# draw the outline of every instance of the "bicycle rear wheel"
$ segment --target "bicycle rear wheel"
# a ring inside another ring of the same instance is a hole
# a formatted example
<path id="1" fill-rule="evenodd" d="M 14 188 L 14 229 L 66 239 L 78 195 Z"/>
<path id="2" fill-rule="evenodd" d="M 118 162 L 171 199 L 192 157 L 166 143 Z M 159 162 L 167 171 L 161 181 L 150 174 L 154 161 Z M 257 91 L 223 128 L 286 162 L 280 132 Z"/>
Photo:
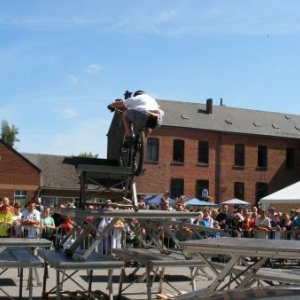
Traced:
<path id="1" fill-rule="evenodd" d="M 132 168 L 133 174 L 137 176 L 141 174 L 143 166 L 144 159 L 146 146 L 146 140 L 144 131 L 140 131 L 142 132 L 137 133 L 136 139 L 134 145 L 132 159 Z"/>
<path id="2" fill-rule="evenodd" d="M 123 147 L 125 139 L 126 141 L 126 136 L 125 134 L 122 140 L 120 151 L 120 163 L 122 167 L 126 168 L 131 166 L 132 158 L 132 153 L 133 155 L 132 149 L 133 151 L 132 146 L 128 147 Z"/>

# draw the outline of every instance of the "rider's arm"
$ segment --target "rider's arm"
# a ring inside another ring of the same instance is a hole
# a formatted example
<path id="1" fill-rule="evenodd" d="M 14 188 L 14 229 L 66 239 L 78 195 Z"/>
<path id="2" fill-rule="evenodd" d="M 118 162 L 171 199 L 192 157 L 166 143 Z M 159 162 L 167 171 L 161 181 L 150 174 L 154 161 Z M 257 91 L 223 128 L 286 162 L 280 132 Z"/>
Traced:
<path id="1" fill-rule="evenodd" d="M 125 107 L 123 102 L 124 101 L 120 99 L 116 99 L 115 102 L 112 103 L 108 105 L 108 109 L 112 110 L 113 112 L 113 110 Z"/>

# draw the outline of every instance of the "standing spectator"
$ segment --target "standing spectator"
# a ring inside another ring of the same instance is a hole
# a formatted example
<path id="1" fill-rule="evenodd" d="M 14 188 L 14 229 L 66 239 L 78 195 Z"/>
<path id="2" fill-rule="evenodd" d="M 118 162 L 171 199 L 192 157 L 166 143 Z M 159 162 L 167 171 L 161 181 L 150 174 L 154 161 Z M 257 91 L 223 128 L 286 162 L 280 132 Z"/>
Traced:
<path id="1" fill-rule="evenodd" d="M 274 217 L 278 215 L 276 211 L 275 207 L 270 207 L 268 210 L 268 216 L 272 222 L 273 218 L 274 220 Z"/>
<path id="2" fill-rule="evenodd" d="M 146 203 L 144 197 L 141 196 L 138 201 L 138 209 L 146 209 L 147 207 L 146 208 Z"/>
<path id="3" fill-rule="evenodd" d="M 44 206 L 43 206 L 41 198 L 39 197 L 37 201 L 36 208 L 41 214 L 42 216 L 44 213 Z"/>
<path id="4" fill-rule="evenodd" d="M 219 225 L 222 228 L 220 229 L 225 229 L 227 221 L 229 221 L 230 216 L 229 209 L 228 205 L 224 204 L 226 205 L 223 205 L 221 210 L 216 217 L 215 220 L 218 221 Z"/>
<path id="5" fill-rule="evenodd" d="M 162 204 L 162 205 L 161 209 L 167 211 L 173 211 L 173 209 L 170 205 L 170 204 L 169 200 L 165 200 Z"/>
<path id="6" fill-rule="evenodd" d="M 14 211 L 13 218 L 12 229 L 13 237 L 19 238 L 22 236 L 22 232 L 21 219 L 22 218 L 21 205 L 19 202 L 16 202 L 14 205 Z"/>
<path id="7" fill-rule="evenodd" d="M 5 238 L 10 237 L 11 233 L 11 228 L 13 220 L 13 217 L 10 211 L 10 207 L 8 206 L 6 206 L 1 210 L 0 215 L 0 238 Z"/>
<path id="8" fill-rule="evenodd" d="M 34 202 L 30 202 L 27 206 L 27 207 L 22 213 L 21 224 L 24 228 L 23 233 L 24 233 L 24 237 L 31 238 L 37 238 L 39 232 L 40 220 L 40 212 L 36 209 L 36 205 Z"/>
<path id="9" fill-rule="evenodd" d="M 235 237 L 241 237 L 242 231 L 242 226 L 244 219 L 244 217 L 239 213 L 235 213 L 232 217 L 228 223 L 228 231 L 230 235 L 230 236 Z"/>
<path id="10" fill-rule="evenodd" d="M 9 211 L 13 214 L 14 212 L 14 208 L 10 203 L 10 199 L 7 197 L 3 197 L 1 201 L 0 210 L 2 210 L 6 211 L 6 207 L 8 206 L 9 207 Z"/>
<path id="11" fill-rule="evenodd" d="M 282 232 L 281 225 L 281 221 L 279 215 L 276 213 L 274 213 L 273 218 L 270 222 L 271 222 L 271 227 L 270 238 L 273 239 L 281 239 L 281 230 Z"/>
<path id="12" fill-rule="evenodd" d="M 192 223 L 196 225 L 200 225 L 202 221 L 203 217 L 203 212 L 201 211 L 199 211 L 199 215 L 193 220 L 192 219 Z"/>
<path id="13" fill-rule="evenodd" d="M 283 213 L 283 215 L 281 219 L 281 227 L 283 232 L 284 238 L 290 240 L 292 236 L 291 230 L 292 228 L 292 222 L 288 214 L 287 213 Z"/>
<path id="14" fill-rule="evenodd" d="M 52 241 L 53 239 L 53 235 L 56 228 L 54 220 L 51 215 L 51 209 L 48 207 L 44 209 L 44 216 L 42 217 L 41 224 L 41 229 L 42 233 L 41 235 L 42 237 Z"/>
<path id="15" fill-rule="evenodd" d="M 119 219 L 114 225 L 114 227 L 112 233 L 112 239 L 111 237 L 112 243 L 111 248 L 114 249 L 121 249 L 123 244 L 122 239 L 124 235 L 125 228 L 124 221 L 123 219 Z"/>
<path id="16" fill-rule="evenodd" d="M 183 205 L 185 208 L 186 202 L 186 196 L 185 195 L 181 195 L 177 201 L 176 202 L 176 206 Z"/>
<path id="17" fill-rule="evenodd" d="M 218 210 L 216 209 L 212 209 L 211 212 L 211 216 L 215 221 L 218 215 Z"/>
<path id="18" fill-rule="evenodd" d="M 266 239 L 268 238 L 268 234 L 271 227 L 271 223 L 269 217 L 268 219 L 267 212 L 265 211 L 261 211 L 261 216 L 256 218 L 255 227 L 256 234 L 255 232 L 256 239 L 257 238 L 261 238 Z"/>
<path id="19" fill-rule="evenodd" d="M 256 219 L 252 218 L 252 213 L 251 211 L 247 211 L 249 212 L 245 213 L 243 222 L 242 223 L 242 228 L 243 232 L 242 233 L 242 237 L 248 238 L 252 238 L 253 236 L 253 232 L 255 225 L 255 220 Z"/>
<path id="20" fill-rule="evenodd" d="M 204 208 L 203 213 L 203 217 L 200 223 L 200 225 L 205 226 L 203 227 L 208 227 L 213 228 L 213 223 L 214 221 L 210 215 L 210 212 L 208 208 Z"/>
<path id="21" fill-rule="evenodd" d="M 251 210 L 252 210 L 252 214 L 253 212 L 256 216 L 260 216 L 258 209 L 256 206 L 253 206 Z"/>
<path id="22" fill-rule="evenodd" d="M 103 235 L 102 239 L 97 246 L 96 251 L 103 254 L 110 254 L 111 252 L 111 233 L 112 232 L 108 231 Z M 98 230 L 100 233 L 104 232 L 111 222 L 112 220 L 113 219 L 109 217 L 106 217 L 102 218 L 98 226 Z M 112 203 L 113 202 L 109 199 L 107 199 L 106 201 L 105 208 L 104 206 L 103 210 L 113 210 Z"/>
<path id="23" fill-rule="evenodd" d="M 299 238 L 300 222 L 300 216 L 299 218 L 300 210 L 298 209 L 296 209 L 294 213 L 294 215 L 291 226 L 293 233 L 293 235 L 294 239 L 298 239 Z"/>

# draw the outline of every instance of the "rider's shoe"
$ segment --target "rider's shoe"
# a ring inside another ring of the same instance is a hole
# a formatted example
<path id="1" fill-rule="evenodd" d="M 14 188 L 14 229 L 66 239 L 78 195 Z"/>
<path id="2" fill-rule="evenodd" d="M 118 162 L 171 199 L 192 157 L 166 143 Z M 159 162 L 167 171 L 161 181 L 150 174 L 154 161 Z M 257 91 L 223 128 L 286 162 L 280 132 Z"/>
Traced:
<path id="1" fill-rule="evenodd" d="M 124 140 L 123 145 L 124 148 L 129 148 L 133 142 L 133 137 L 129 136 L 128 137 L 127 135 L 126 140 Z"/>

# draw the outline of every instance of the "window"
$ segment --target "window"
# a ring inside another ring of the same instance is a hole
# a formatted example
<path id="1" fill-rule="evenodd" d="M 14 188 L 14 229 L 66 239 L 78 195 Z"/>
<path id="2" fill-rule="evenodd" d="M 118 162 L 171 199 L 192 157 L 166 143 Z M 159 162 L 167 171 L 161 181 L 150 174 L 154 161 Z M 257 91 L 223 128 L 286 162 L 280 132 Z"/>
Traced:
<path id="1" fill-rule="evenodd" d="M 287 148 L 286 151 L 286 168 L 287 170 L 291 170 L 295 169 L 295 149 L 293 148 Z"/>
<path id="2" fill-rule="evenodd" d="M 15 202 L 22 203 L 20 204 L 24 205 L 28 202 L 27 201 L 28 192 L 24 190 L 15 190 L 14 193 L 14 198 Z"/>
<path id="3" fill-rule="evenodd" d="M 184 162 L 184 140 L 174 140 L 173 145 L 173 162 L 185 163 Z"/>
<path id="4" fill-rule="evenodd" d="M 245 165 L 245 148 L 244 144 L 235 144 L 235 150 L 234 165 L 240 167 L 244 167 Z"/>
<path id="5" fill-rule="evenodd" d="M 260 199 L 268 195 L 268 184 L 263 182 L 257 182 L 256 185 L 256 203 L 257 205 L 260 200 Z"/>
<path id="6" fill-rule="evenodd" d="M 209 181 L 207 180 L 197 180 L 196 183 L 196 192 L 195 194 L 198 199 L 206 200 L 209 195 Z"/>
<path id="7" fill-rule="evenodd" d="M 202 164 L 209 164 L 209 143 L 205 141 L 199 141 L 198 146 L 198 162 Z"/>
<path id="8" fill-rule="evenodd" d="M 156 138 L 148 138 L 147 141 L 147 161 L 158 162 L 159 154 L 159 140 Z"/>
<path id="9" fill-rule="evenodd" d="M 265 146 L 258 146 L 258 159 L 257 164 L 258 168 L 267 168 L 268 164 L 267 157 L 267 147 Z"/>
<path id="10" fill-rule="evenodd" d="M 180 196 L 180 195 L 184 195 L 184 180 L 182 179 L 171 179 L 171 186 L 170 190 L 171 196 L 173 199 Z"/>
<path id="11" fill-rule="evenodd" d="M 239 199 L 244 200 L 245 195 L 244 194 L 244 183 L 242 182 L 235 182 L 234 185 L 234 198 L 235 198 Z"/>

